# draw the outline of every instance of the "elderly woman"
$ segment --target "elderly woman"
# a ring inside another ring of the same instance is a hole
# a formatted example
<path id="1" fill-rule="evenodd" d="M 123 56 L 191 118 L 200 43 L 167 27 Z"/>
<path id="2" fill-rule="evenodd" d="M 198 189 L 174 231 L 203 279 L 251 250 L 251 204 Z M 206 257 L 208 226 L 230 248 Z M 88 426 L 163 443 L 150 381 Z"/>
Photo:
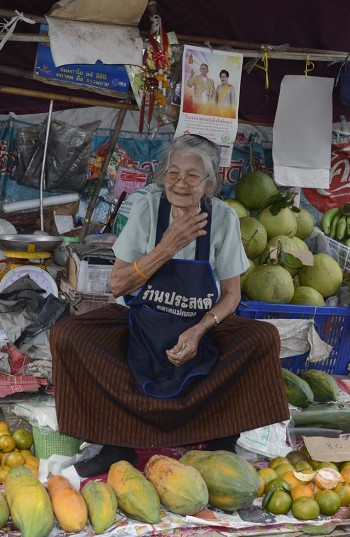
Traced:
<path id="1" fill-rule="evenodd" d="M 62 433 L 105 445 L 95 459 L 75 465 L 80 475 L 87 476 L 106 471 L 111 463 L 121 458 L 135 462 L 135 448 L 151 448 L 208 442 L 207 449 L 234 449 L 235 438 L 240 432 L 287 419 L 289 414 L 284 392 L 279 355 L 279 337 L 275 328 L 267 323 L 236 317 L 234 313 L 240 300 L 240 274 L 248 268 L 248 262 L 241 244 L 239 221 L 234 211 L 215 196 L 220 188 L 218 146 L 199 136 L 187 135 L 176 139 L 166 148 L 160 160 L 156 180 L 159 188 L 133 205 L 128 222 L 114 245 L 116 259 L 111 278 L 111 290 L 120 303 L 60 321 L 50 331 L 56 404 L 59 426 Z"/>

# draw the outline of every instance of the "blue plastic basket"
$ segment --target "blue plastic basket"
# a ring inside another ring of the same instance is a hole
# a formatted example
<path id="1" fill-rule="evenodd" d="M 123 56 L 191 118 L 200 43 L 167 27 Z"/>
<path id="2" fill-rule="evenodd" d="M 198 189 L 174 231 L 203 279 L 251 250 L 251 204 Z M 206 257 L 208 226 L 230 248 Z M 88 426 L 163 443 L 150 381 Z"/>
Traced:
<path id="1" fill-rule="evenodd" d="M 350 308 L 338 307 L 320 307 L 296 305 L 267 303 L 249 301 L 241 303 L 236 313 L 242 317 L 254 319 L 313 319 L 319 336 L 333 348 L 328 358 L 324 362 L 307 363 L 308 354 L 282 359 L 281 362 L 283 367 L 297 373 L 303 370 L 312 368 L 321 370 L 336 375 L 346 375 L 350 373 L 347 368 L 350 361 Z"/>

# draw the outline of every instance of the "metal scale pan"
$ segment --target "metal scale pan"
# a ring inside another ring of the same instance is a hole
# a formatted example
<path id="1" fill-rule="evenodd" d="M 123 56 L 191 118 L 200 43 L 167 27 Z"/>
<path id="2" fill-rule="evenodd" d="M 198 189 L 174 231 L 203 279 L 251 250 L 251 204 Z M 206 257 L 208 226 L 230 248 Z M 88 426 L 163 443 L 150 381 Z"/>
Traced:
<path id="1" fill-rule="evenodd" d="M 62 242 L 62 238 L 60 237 L 45 235 L 29 235 L 16 234 L 12 235 L 0 235 L 0 249 L 6 251 L 10 250 L 33 253 L 34 252 L 50 252 L 56 250 Z"/>

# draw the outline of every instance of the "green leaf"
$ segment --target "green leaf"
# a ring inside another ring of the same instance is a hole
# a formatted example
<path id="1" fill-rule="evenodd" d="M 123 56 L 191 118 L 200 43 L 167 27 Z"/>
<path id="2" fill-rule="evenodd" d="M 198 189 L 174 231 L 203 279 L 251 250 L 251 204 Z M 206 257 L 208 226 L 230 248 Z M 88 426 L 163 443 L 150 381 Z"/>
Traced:
<path id="1" fill-rule="evenodd" d="M 336 524 L 331 524 L 333 525 L 321 526 L 312 525 L 308 526 L 304 526 L 299 529 L 301 532 L 312 535 L 326 535 L 331 533 L 335 530 L 337 526 Z"/>
<path id="2" fill-rule="evenodd" d="M 291 269 L 296 269 L 301 268 L 304 266 L 301 260 L 297 257 L 290 253 L 285 252 L 285 259 L 284 264 L 285 262 L 285 267 Z"/>
<path id="3" fill-rule="evenodd" d="M 282 246 L 281 241 L 278 241 L 277 252 L 277 258 L 278 262 L 283 268 L 296 269 L 300 268 L 304 266 L 302 262 L 299 258 L 288 252 L 284 251 Z"/>

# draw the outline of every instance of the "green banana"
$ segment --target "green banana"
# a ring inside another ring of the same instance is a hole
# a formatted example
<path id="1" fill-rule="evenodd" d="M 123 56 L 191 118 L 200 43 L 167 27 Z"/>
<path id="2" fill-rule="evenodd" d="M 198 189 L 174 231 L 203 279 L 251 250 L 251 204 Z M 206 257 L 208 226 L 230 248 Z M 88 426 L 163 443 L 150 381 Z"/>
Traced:
<path id="1" fill-rule="evenodd" d="M 338 221 L 336 229 L 336 233 L 335 236 L 338 241 L 340 241 L 345 238 L 347 223 L 347 218 L 345 215 L 341 215 Z"/>
<path id="2" fill-rule="evenodd" d="M 338 222 L 341 216 L 340 212 L 339 214 L 335 214 L 331 220 L 329 237 L 333 239 L 336 239 L 336 234 Z"/>
<path id="3" fill-rule="evenodd" d="M 339 208 L 331 208 L 326 211 L 323 216 L 321 222 L 321 226 L 323 231 L 326 235 L 330 236 L 331 228 L 331 224 L 335 216 L 340 216 L 341 213 Z"/>

